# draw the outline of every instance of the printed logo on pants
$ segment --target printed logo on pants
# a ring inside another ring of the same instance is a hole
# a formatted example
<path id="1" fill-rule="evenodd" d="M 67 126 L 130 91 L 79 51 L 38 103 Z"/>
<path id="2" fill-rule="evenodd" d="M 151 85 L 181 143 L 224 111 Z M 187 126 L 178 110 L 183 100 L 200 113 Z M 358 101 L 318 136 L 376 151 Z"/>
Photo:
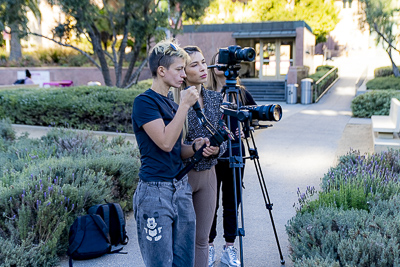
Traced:
<path id="1" fill-rule="evenodd" d="M 154 217 L 150 217 L 146 214 L 143 215 L 143 217 L 147 222 L 146 226 L 144 229 L 146 233 L 146 238 L 150 241 L 159 241 L 162 237 L 161 233 L 162 227 L 157 227 L 157 224 L 156 219 L 160 217 L 159 216 L 158 212 L 155 212 L 153 216 Z"/>

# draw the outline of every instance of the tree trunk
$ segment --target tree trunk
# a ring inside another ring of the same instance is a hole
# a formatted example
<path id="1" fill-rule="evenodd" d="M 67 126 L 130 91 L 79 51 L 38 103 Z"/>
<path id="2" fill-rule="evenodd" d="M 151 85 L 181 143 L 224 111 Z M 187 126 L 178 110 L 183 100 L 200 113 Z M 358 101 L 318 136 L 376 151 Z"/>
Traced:
<path id="1" fill-rule="evenodd" d="M 117 65 L 115 66 L 116 80 L 117 81 L 116 84 L 117 87 L 124 87 L 122 86 L 121 85 L 122 75 L 123 63 L 125 60 L 125 49 L 127 45 L 128 35 L 127 27 L 125 27 L 124 32 L 124 36 L 121 43 L 119 51 L 119 61 Z"/>
<path id="2" fill-rule="evenodd" d="M 137 84 L 140 74 L 144 67 L 148 61 L 148 58 L 146 58 L 141 64 L 132 76 L 131 78 L 131 82 L 126 86 L 124 87 L 127 88 L 128 88 L 135 84 Z"/>
<path id="3" fill-rule="evenodd" d="M 90 32 L 89 30 L 89 35 L 92 41 L 93 49 L 95 53 L 98 57 L 100 63 L 101 69 L 102 74 L 104 79 L 105 85 L 109 86 L 113 86 L 110 75 L 109 67 L 108 66 L 102 46 L 100 36 L 100 34 L 96 34 L 94 31 L 96 30 L 91 30 Z"/>
<path id="4" fill-rule="evenodd" d="M 394 76 L 396 77 L 400 77 L 400 72 L 397 66 L 393 60 L 391 53 L 391 47 L 389 46 L 390 47 L 386 50 L 388 54 L 392 64 L 392 68 Z"/>
<path id="5" fill-rule="evenodd" d="M 125 50 L 127 46 L 128 38 L 129 34 L 128 30 L 129 20 L 126 10 L 127 6 L 125 6 L 124 13 L 124 22 L 123 33 L 123 37 L 119 50 L 119 60 L 115 67 L 116 79 L 116 86 L 122 88 L 123 86 L 122 76 L 123 64 L 125 60 L 125 54 L 126 56 Z M 113 37 L 116 38 L 116 36 Z"/>
<path id="6" fill-rule="evenodd" d="M 131 84 L 131 83 L 134 78 L 132 75 L 135 64 L 139 55 L 142 44 L 142 41 L 136 40 L 135 43 L 134 49 L 132 52 L 133 54 L 127 71 L 123 82 L 123 87 L 125 87 L 129 84 Z"/>
<path id="7" fill-rule="evenodd" d="M 22 52 L 19 34 L 18 31 L 18 25 L 14 24 L 12 24 L 11 26 L 10 24 L 11 32 L 10 51 L 9 61 L 16 61 L 22 58 Z"/>

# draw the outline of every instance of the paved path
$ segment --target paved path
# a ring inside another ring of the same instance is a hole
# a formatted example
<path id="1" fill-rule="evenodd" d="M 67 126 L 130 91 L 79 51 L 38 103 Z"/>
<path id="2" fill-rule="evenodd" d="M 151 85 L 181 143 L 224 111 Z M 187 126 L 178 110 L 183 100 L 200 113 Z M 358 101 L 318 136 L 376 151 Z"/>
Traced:
<path id="1" fill-rule="evenodd" d="M 333 63 L 339 65 L 341 79 L 335 85 L 318 103 L 309 105 L 278 103 L 282 105 L 284 112 L 282 121 L 274 123 L 273 127 L 255 132 L 255 138 L 259 153 L 262 168 L 270 199 L 273 204 L 272 212 L 284 258 L 288 267 L 293 265 L 289 257 L 289 243 L 284 227 L 295 214 L 293 204 L 297 202 L 297 188 L 304 192 L 307 186 L 319 187 L 321 177 L 337 162 L 337 157 L 346 153 L 352 148 L 365 153 L 372 153 L 372 142 L 370 124 L 369 120 L 359 120 L 351 118 L 351 112 L 350 105 L 355 93 L 354 84 L 361 73 L 365 64 L 371 64 L 378 55 L 370 53 L 355 53 L 347 58 L 340 58 Z M 253 163 L 249 162 L 246 167 L 245 174 L 245 185 L 243 205 L 245 237 L 243 238 L 244 266 L 281 266 L 280 259 L 269 215 L 266 209 Z M 129 213 L 127 224 L 127 230 L 130 237 L 130 243 L 124 248 L 128 255 L 107 255 L 100 258 L 88 261 L 75 261 L 74 266 L 143 266 L 136 240 L 135 221 Z M 221 216 L 217 224 L 219 235 L 215 242 L 218 255 L 223 245 Z M 64 267 L 68 266 L 67 260 L 63 259 L 60 265 Z M 219 255 L 216 266 L 220 266 Z"/>

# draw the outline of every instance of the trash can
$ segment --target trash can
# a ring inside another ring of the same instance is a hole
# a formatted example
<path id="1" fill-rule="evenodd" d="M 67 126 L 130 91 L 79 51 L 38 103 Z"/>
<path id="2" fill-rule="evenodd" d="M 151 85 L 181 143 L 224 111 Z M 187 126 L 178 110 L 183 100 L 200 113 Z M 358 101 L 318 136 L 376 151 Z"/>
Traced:
<path id="1" fill-rule="evenodd" d="M 287 87 L 287 104 L 296 104 L 297 102 L 297 90 L 298 84 L 288 84 Z"/>
<path id="2" fill-rule="evenodd" d="M 301 104 L 308 104 L 312 103 L 312 84 L 313 80 L 310 78 L 306 78 L 301 80 Z"/>

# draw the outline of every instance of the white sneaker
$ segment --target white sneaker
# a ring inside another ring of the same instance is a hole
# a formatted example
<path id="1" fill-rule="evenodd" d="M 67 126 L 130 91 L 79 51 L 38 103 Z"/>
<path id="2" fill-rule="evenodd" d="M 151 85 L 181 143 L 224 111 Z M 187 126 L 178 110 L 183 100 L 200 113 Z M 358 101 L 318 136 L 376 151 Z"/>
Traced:
<path id="1" fill-rule="evenodd" d="M 236 248 L 232 246 L 225 247 L 224 245 L 221 258 L 221 262 L 229 266 L 230 267 L 240 267 L 241 265 L 240 261 L 238 259 L 238 253 Z"/>
<path id="2" fill-rule="evenodd" d="M 215 250 L 214 246 L 209 246 L 209 250 L 208 265 L 209 267 L 213 267 L 216 260 Z"/>

